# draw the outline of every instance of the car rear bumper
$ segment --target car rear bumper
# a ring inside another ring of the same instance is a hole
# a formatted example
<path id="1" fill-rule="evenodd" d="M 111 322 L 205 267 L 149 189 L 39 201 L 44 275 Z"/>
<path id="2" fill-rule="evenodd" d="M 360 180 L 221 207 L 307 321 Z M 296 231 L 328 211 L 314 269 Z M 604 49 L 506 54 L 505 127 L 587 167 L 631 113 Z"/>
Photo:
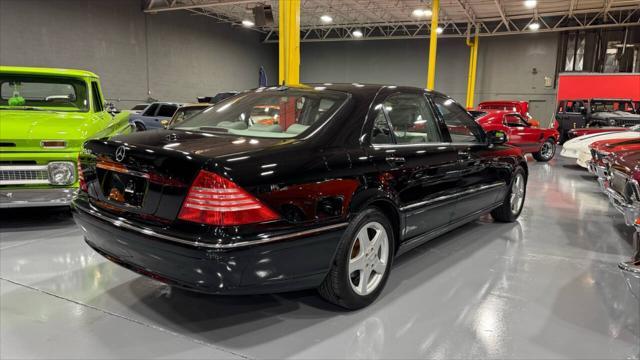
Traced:
<path id="1" fill-rule="evenodd" d="M 108 259 L 126 268 L 159 281 L 194 291 L 217 294 L 251 294 L 283 292 L 318 287 L 328 272 L 343 231 L 344 227 L 316 233 L 303 237 L 244 246 L 238 248 L 221 250 L 212 248 L 169 241 L 165 239 L 118 226 L 75 205 L 73 209 L 75 222 L 83 229 L 86 243 Z"/>
<path id="2" fill-rule="evenodd" d="M 57 206 L 68 206 L 71 202 L 74 193 L 76 189 L 74 188 L 40 188 L 10 189 L 0 188 L 0 208 L 42 207 Z"/>

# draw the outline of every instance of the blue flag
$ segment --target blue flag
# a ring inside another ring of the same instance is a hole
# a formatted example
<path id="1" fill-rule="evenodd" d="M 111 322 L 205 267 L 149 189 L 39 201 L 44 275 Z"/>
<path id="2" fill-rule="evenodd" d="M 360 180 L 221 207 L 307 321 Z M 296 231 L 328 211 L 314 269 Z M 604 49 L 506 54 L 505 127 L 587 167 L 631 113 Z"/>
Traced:
<path id="1" fill-rule="evenodd" d="M 266 87 L 267 85 L 267 75 L 262 65 L 259 70 L 259 82 L 258 87 Z"/>

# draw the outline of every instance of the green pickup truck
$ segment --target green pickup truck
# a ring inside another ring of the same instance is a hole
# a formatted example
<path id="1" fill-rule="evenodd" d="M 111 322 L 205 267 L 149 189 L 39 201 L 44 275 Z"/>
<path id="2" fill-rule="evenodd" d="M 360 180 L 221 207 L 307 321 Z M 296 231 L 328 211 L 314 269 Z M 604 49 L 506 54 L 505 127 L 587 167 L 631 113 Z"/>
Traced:
<path id="1" fill-rule="evenodd" d="M 112 105 L 105 103 L 98 76 L 87 71 L 64 69 L 0 66 L 0 208 L 55 206 L 68 205 L 78 184 L 78 178 L 76 161 L 83 143 L 89 139 L 100 139 L 131 132 L 127 113 L 117 114 Z"/>

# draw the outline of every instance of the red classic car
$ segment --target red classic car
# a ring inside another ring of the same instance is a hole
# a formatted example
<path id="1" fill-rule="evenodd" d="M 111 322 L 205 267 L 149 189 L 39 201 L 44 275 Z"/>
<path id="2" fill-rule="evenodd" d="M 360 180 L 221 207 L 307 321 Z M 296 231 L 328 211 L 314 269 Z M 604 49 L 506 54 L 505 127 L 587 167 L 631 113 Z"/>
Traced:
<path id="1" fill-rule="evenodd" d="M 531 153 L 536 160 L 544 162 L 551 160 L 555 154 L 557 142 L 559 138 L 559 134 L 556 129 L 540 128 L 537 121 L 527 119 L 519 113 L 511 111 L 497 110 L 488 110 L 484 109 L 485 114 L 476 118 L 476 122 L 486 131 L 491 131 L 493 130 L 502 131 L 507 134 L 508 143 L 521 148 L 524 153 Z"/>
<path id="2" fill-rule="evenodd" d="M 606 192 L 605 186 L 604 186 L 608 176 L 608 169 L 605 160 L 608 156 L 630 151 L 640 151 L 640 139 L 627 139 L 611 139 L 593 142 L 589 147 L 592 158 L 587 164 L 589 171 L 598 177 L 598 181 Z"/>
<path id="3" fill-rule="evenodd" d="M 478 111 L 495 110 L 501 110 L 511 112 L 515 112 L 519 114 L 529 121 L 533 119 L 529 113 L 529 105 L 527 101 L 505 100 L 499 100 L 495 101 L 485 101 L 478 104 Z"/>
<path id="4" fill-rule="evenodd" d="M 640 217 L 640 151 L 635 151 L 632 150 L 615 153 L 606 158 L 605 162 L 607 166 L 607 179 L 604 183 L 605 192 L 609 197 L 613 205 L 624 214 L 626 223 L 631 226 L 635 225 Z"/>
<path id="5" fill-rule="evenodd" d="M 612 132 L 627 131 L 630 129 L 627 127 L 589 127 L 587 128 L 578 128 L 572 129 L 568 131 L 568 139 L 570 139 L 581 136 L 601 133 L 608 132 Z"/>

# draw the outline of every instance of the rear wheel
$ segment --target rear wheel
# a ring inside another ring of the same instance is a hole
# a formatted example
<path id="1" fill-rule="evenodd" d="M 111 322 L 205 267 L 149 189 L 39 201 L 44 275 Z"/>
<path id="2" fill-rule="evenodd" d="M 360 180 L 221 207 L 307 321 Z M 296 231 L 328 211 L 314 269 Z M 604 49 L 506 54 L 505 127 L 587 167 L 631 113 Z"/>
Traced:
<path id="1" fill-rule="evenodd" d="M 329 302 L 351 310 L 362 308 L 372 303 L 380 294 L 388 278 L 394 254 L 394 237 L 391 224 L 385 215 L 376 208 L 367 208 L 352 220 L 344 233 L 330 271 L 319 289 L 320 295 Z"/>
<path id="2" fill-rule="evenodd" d="M 146 129 L 141 123 L 137 122 L 136 121 L 135 126 L 136 131 L 145 131 Z"/>
<path id="3" fill-rule="evenodd" d="M 491 212 L 492 217 L 497 221 L 502 222 L 514 222 L 519 216 L 521 214 L 526 196 L 526 179 L 524 170 L 519 166 L 514 173 L 512 180 L 511 186 L 506 196 L 502 205 Z"/>
<path id="4" fill-rule="evenodd" d="M 556 144 L 554 139 L 550 138 L 544 142 L 539 151 L 532 154 L 535 160 L 542 162 L 546 162 L 550 160 L 554 157 L 556 150 Z"/>

